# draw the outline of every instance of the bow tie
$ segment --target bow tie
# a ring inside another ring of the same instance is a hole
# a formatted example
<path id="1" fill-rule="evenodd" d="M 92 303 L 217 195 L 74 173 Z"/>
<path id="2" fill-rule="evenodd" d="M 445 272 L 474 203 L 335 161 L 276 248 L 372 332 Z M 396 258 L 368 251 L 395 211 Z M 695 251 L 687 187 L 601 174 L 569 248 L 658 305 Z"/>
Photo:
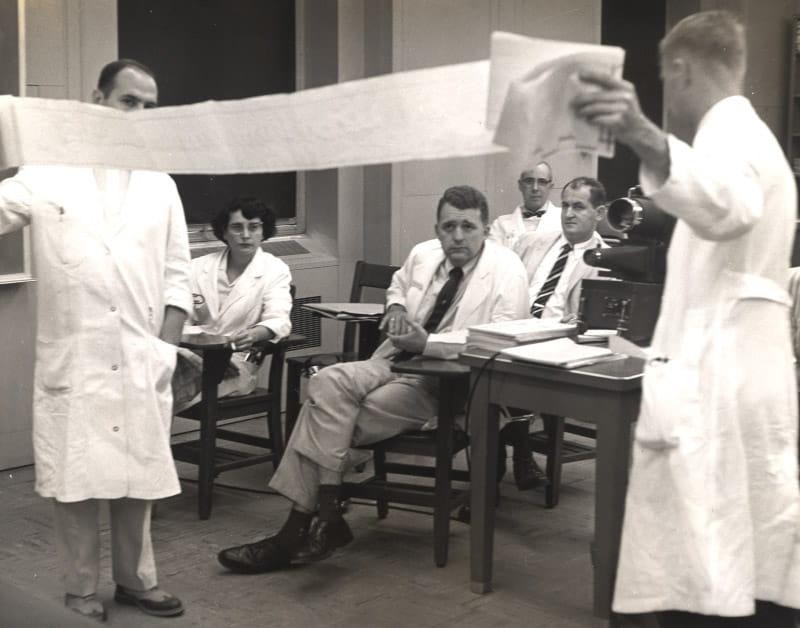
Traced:
<path id="1" fill-rule="evenodd" d="M 544 214 L 546 210 L 544 209 L 540 209 L 532 212 L 527 210 L 523 210 L 523 217 L 526 218 L 537 217 L 541 218 Z"/>

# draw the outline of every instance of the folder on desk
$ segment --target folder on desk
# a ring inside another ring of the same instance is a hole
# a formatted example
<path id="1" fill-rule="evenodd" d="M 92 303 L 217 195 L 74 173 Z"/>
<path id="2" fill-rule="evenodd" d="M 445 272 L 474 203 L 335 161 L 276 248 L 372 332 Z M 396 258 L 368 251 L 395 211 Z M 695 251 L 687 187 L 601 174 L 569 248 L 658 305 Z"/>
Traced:
<path id="1" fill-rule="evenodd" d="M 304 303 L 303 308 L 314 312 L 324 317 L 340 319 L 378 319 L 382 317 L 384 313 L 384 305 L 381 303 Z"/>
<path id="2" fill-rule="evenodd" d="M 569 338 L 557 338 L 557 339 L 502 349 L 501 355 L 517 360 L 558 367 L 568 369 L 591 365 L 595 363 L 623 357 L 604 347 L 578 344 Z"/>

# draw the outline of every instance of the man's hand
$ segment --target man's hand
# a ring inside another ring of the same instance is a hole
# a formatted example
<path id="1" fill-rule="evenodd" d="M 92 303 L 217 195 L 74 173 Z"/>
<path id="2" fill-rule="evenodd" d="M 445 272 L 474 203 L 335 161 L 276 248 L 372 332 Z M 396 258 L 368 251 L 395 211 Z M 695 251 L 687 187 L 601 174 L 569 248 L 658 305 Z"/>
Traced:
<path id="1" fill-rule="evenodd" d="M 420 354 L 424 351 L 427 343 L 428 334 L 420 324 L 406 319 L 406 325 L 407 329 L 405 333 L 396 335 L 389 333 L 388 336 L 394 346 L 402 350 Z"/>
<path id="2" fill-rule="evenodd" d="M 614 77 L 607 73 L 587 70 L 580 72 L 580 89 L 570 104 L 577 116 L 596 126 L 611 131 L 617 140 L 629 146 L 658 180 L 663 183 L 669 176 L 669 152 L 666 134 L 642 113 L 634 85 L 623 79 Z"/>
<path id="3" fill-rule="evenodd" d="M 231 348 L 235 351 L 245 351 L 250 349 L 254 343 L 265 341 L 271 339 L 275 335 L 273 331 L 261 325 L 256 325 L 254 327 L 240 331 L 231 338 Z"/>
<path id="4" fill-rule="evenodd" d="M 407 311 L 402 305 L 396 304 L 392 304 L 387 310 L 379 326 L 380 330 L 385 332 L 390 336 L 396 336 L 408 333 L 409 329 L 407 321 Z"/>

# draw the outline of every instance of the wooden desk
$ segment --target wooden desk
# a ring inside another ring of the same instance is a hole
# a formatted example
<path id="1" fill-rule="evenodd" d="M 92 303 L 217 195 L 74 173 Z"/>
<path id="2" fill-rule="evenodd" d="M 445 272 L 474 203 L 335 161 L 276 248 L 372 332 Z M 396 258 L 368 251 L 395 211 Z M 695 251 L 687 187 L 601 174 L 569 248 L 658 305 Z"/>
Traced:
<path id="1" fill-rule="evenodd" d="M 469 419 L 472 446 L 471 549 L 471 589 L 478 594 L 491 591 L 496 492 L 496 458 L 498 447 L 498 404 L 528 408 L 541 412 L 579 419 L 597 424 L 595 513 L 595 532 L 592 554 L 594 570 L 594 615 L 609 619 L 618 556 L 631 447 L 631 426 L 638 416 L 643 361 L 635 358 L 597 364 L 593 366 L 570 370 L 534 365 L 498 358 L 490 365 L 486 364 L 491 353 L 474 350 L 461 355 L 461 361 L 471 367 L 474 390 Z"/>

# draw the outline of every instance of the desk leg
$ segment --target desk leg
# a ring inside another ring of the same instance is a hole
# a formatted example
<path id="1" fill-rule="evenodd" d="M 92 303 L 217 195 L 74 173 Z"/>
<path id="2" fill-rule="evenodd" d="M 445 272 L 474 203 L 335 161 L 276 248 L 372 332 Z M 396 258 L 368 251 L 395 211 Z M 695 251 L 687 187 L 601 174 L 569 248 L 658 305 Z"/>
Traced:
<path id="1" fill-rule="evenodd" d="M 362 322 L 358 326 L 358 343 L 357 354 L 359 360 L 367 360 L 372 354 L 377 347 L 380 337 L 380 333 L 377 321 Z"/>
<path id="2" fill-rule="evenodd" d="M 498 443 L 498 432 L 499 410 L 498 406 L 489 404 L 489 376 L 480 378 L 475 386 L 470 411 L 470 421 L 472 461 L 471 496 L 471 546 L 470 550 L 471 572 L 471 590 L 475 593 L 483 594 L 491 591 L 493 546 L 497 484 L 496 475 Z"/>
<path id="3" fill-rule="evenodd" d="M 436 437 L 435 500 L 434 513 L 434 555 L 436 567 L 443 567 L 447 564 L 450 524 L 451 482 L 451 474 L 453 451 L 453 435 L 454 413 L 453 405 L 455 392 L 454 387 L 454 381 L 449 378 L 445 377 L 440 379 L 438 426 Z"/>
<path id="4" fill-rule="evenodd" d="M 204 520 L 210 518 L 213 484 L 215 473 L 215 448 L 218 393 L 217 386 L 220 379 L 217 366 L 213 358 L 207 355 L 203 362 L 202 381 L 202 410 L 200 430 L 200 458 L 198 468 L 198 517 Z"/>
<path id="5" fill-rule="evenodd" d="M 620 415 L 597 423 L 595 517 L 595 535 L 592 555 L 594 567 L 594 616 L 610 619 L 612 625 L 616 625 L 611 613 L 611 608 L 620 544 L 628 477 L 631 445 L 631 425 L 638 411 L 638 399 L 636 403 L 626 404 Z"/>

